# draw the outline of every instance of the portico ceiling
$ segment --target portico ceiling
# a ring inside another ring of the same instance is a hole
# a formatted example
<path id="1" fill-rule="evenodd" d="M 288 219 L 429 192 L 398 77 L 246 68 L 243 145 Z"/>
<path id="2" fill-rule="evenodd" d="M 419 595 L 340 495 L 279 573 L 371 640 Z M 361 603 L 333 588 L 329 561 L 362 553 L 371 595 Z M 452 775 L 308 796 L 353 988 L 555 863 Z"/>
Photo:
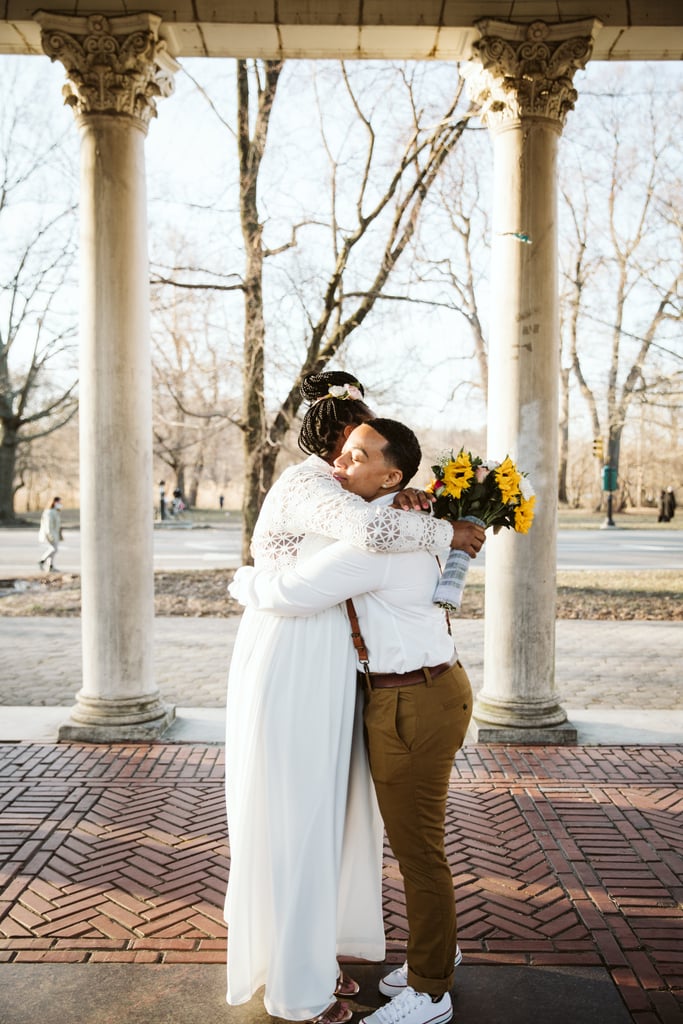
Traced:
<path id="1" fill-rule="evenodd" d="M 162 17 L 161 35 L 174 57 L 267 57 L 350 59 L 424 59 L 467 60 L 472 42 L 479 34 L 474 24 L 485 18 L 524 23 L 539 20 L 554 23 L 596 18 L 603 24 L 594 41 L 593 60 L 683 60 L 683 3 L 679 0 L 481 0 L 477 3 L 466 0 L 231 0 L 213 3 L 202 0 L 163 0 L 153 3 L 136 0 L 94 0 L 72 3 L 5 0 L 0 26 L 0 53 L 41 54 L 40 29 L 34 18 L 37 6 L 50 13 L 83 17 L 92 14 L 123 16 L 147 11 Z"/>

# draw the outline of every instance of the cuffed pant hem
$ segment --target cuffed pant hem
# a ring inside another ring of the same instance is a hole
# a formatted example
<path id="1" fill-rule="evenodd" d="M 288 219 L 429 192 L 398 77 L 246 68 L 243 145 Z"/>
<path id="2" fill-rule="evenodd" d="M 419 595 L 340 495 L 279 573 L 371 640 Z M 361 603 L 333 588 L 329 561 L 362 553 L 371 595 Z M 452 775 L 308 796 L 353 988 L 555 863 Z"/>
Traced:
<path id="1" fill-rule="evenodd" d="M 430 979 L 421 977 L 414 972 L 408 967 L 407 983 L 416 991 L 439 997 L 452 989 L 454 982 L 454 974 L 452 971 L 448 978 L 436 979 Z"/>

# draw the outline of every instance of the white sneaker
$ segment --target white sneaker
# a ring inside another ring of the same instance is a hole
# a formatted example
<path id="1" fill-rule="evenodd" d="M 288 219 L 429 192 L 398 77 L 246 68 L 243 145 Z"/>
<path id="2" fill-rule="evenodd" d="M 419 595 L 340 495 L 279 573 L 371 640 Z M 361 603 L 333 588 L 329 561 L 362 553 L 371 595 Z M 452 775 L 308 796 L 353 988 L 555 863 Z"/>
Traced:
<path id="1" fill-rule="evenodd" d="M 406 960 L 402 966 L 396 969 L 383 978 L 379 983 L 379 989 L 381 993 L 392 998 L 397 995 L 407 987 L 407 981 L 408 965 Z M 463 956 L 459 946 L 456 946 L 456 953 L 454 963 L 454 967 L 458 967 L 462 961 Z"/>
<path id="2" fill-rule="evenodd" d="M 451 997 L 448 991 L 435 1002 L 429 994 L 416 992 L 411 986 L 405 986 L 403 990 L 388 1003 L 369 1016 L 361 1020 L 361 1024 L 443 1024 L 451 1020 L 453 1013 Z"/>

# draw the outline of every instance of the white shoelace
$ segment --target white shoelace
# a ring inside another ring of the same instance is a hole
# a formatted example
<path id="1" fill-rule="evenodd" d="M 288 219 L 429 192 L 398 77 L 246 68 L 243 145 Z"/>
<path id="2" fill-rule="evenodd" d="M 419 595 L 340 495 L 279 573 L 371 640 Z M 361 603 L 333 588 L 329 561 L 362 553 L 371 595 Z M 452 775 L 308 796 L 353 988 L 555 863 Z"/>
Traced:
<path id="1" fill-rule="evenodd" d="M 396 996 L 387 1004 L 379 1009 L 374 1016 L 383 1024 L 399 1024 L 400 1021 L 407 1016 L 424 1000 L 429 1000 L 430 997 L 422 993 L 418 993 L 408 985 L 405 990 Z"/>

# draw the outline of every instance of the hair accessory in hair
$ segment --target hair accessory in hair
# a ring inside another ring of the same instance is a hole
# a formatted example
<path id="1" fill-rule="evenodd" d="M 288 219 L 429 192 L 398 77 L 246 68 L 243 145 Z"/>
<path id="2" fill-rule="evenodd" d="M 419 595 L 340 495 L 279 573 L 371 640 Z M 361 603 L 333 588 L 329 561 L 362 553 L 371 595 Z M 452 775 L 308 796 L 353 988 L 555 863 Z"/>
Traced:
<path id="1" fill-rule="evenodd" d="M 360 390 L 360 386 L 357 382 L 356 384 L 351 384 L 331 386 L 327 395 L 321 397 L 330 397 L 342 400 L 363 400 L 363 395 Z"/>

